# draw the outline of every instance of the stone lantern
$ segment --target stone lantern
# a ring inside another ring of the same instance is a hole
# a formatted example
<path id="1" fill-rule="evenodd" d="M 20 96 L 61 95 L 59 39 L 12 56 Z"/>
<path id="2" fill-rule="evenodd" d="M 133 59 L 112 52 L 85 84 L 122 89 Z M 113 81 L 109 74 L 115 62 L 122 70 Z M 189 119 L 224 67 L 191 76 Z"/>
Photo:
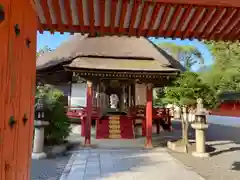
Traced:
<path id="1" fill-rule="evenodd" d="M 196 138 L 196 151 L 192 153 L 193 156 L 198 157 L 204 158 L 205 157 L 209 157 L 209 153 L 206 152 L 205 137 L 205 131 L 208 127 L 209 125 L 207 124 L 206 115 L 206 114 L 203 108 L 202 109 L 203 105 L 199 104 L 202 101 L 198 101 L 197 111 L 195 115 L 195 119 L 191 125 L 195 130 Z"/>
<path id="2" fill-rule="evenodd" d="M 43 150 L 44 146 L 44 127 L 45 127 L 50 124 L 48 123 L 50 122 L 46 121 L 45 114 L 46 112 L 44 106 L 44 98 L 43 94 L 40 89 L 40 96 L 35 106 L 35 117 L 36 119 L 34 121 L 34 139 L 32 157 L 34 159 L 41 159 L 46 158 L 47 155 L 45 154 Z"/>

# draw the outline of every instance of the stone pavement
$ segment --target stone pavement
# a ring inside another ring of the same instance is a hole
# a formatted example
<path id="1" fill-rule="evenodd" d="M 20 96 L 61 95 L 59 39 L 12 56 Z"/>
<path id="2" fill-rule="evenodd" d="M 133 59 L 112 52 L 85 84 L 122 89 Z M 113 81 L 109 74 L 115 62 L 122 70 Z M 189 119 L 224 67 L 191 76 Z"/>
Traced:
<path id="1" fill-rule="evenodd" d="M 204 180 L 201 176 L 191 170 L 173 158 L 167 153 L 166 149 L 162 148 L 152 149 L 154 150 L 138 149 L 81 149 L 77 151 L 73 152 L 68 164 L 66 166 L 60 180 L 175 180 L 179 179 L 190 180 Z"/>

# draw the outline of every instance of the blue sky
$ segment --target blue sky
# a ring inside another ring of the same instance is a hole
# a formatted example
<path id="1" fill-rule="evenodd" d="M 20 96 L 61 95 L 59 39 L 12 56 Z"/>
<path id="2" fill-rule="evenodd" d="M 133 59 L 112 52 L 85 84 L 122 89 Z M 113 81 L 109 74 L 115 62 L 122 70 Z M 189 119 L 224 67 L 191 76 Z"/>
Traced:
<path id="1" fill-rule="evenodd" d="M 182 40 L 178 39 L 174 40 L 169 39 L 157 38 L 159 39 L 152 38 L 151 40 L 156 43 L 167 42 L 173 42 L 179 45 L 192 45 L 196 47 L 202 54 L 204 58 L 206 66 L 212 63 L 212 58 L 211 54 L 208 50 L 206 46 L 204 44 L 197 40 L 189 41 L 191 40 Z M 38 39 L 37 48 L 38 50 L 46 45 L 47 45 L 51 48 L 54 49 L 58 46 L 64 41 L 68 39 L 70 35 L 68 33 L 61 35 L 60 33 L 56 33 L 53 35 L 48 32 L 44 32 L 44 34 L 38 34 Z M 197 66 L 193 68 L 198 70 L 198 66 Z"/>

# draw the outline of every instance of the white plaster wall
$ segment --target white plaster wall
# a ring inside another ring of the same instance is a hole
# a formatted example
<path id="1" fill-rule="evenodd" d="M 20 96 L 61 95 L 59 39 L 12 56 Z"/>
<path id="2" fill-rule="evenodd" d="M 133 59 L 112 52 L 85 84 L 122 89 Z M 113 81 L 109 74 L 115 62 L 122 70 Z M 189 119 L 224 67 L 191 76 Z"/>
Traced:
<path id="1" fill-rule="evenodd" d="M 146 85 L 144 84 L 136 84 L 135 89 L 136 101 L 136 105 L 146 105 Z"/>
<path id="2" fill-rule="evenodd" d="M 74 83 L 73 85 L 72 83 L 71 94 L 71 106 L 82 106 L 86 107 L 86 87 L 87 87 L 86 83 Z"/>

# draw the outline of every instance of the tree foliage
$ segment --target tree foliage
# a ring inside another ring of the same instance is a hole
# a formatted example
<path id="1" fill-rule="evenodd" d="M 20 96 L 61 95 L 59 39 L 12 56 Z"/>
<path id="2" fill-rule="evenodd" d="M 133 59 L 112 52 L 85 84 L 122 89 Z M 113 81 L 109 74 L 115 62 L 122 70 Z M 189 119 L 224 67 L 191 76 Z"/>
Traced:
<path id="1" fill-rule="evenodd" d="M 201 54 L 194 46 L 188 45 L 178 45 L 174 43 L 170 43 L 166 42 L 168 43 L 160 43 L 159 46 L 174 57 L 175 59 L 180 61 L 186 69 L 190 70 L 192 66 L 198 63 L 201 65 L 205 64 L 204 63 L 204 60 Z"/>
<path id="2" fill-rule="evenodd" d="M 45 143 L 50 145 L 63 143 L 70 132 L 70 123 L 68 118 L 66 115 L 64 107 L 62 100 L 63 96 L 64 96 L 62 92 L 50 86 L 44 85 L 46 86 L 39 86 L 38 85 L 35 99 L 38 100 L 40 96 L 43 96 L 44 100 L 44 105 L 45 111 L 48 113 L 45 113 L 45 118 L 51 123 L 46 127 L 45 128 Z"/>
<path id="3" fill-rule="evenodd" d="M 45 46 L 38 51 L 36 55 L 37 57 L 37 58 L 44 54 L 44 53 L 52 51 L 52 49 L 46 45 L 47 46 Z"/>
<path id="4" fill-rule="evenodd" d="M 172 86 L 169 86 L 165 88 L 164 94 L 165 94 L 163 99 L 166 103 L 171 104 L 175 104 L 179 106 L 185 106 L 183 105 L 190 106 L 195 106 L 197 102 L 195 101 L 199 98 L 202 98 L 205 106 L 210 107 L 214 105 L 213 101 L 215 101 L 213 94 L 214 93 L 212 89 L 205 83 L 202 80 L 197 73 L 186 71 L 186 72 L 182 74 L 174 81 Z"/>
<path id="5" fill-rule="evenodd" d="M 204 81 L 216 91 L 216 93 L 224 92 L 228 91 L 235 92 L 239 92 L 240 90 L 240 43 L 238 42 L 223 42 L 205 41 L 205 43 L 211 52 L 214 58 L 214 62 L 210 69 L 207 71 L 200 73 L 201 76 Z"/>

